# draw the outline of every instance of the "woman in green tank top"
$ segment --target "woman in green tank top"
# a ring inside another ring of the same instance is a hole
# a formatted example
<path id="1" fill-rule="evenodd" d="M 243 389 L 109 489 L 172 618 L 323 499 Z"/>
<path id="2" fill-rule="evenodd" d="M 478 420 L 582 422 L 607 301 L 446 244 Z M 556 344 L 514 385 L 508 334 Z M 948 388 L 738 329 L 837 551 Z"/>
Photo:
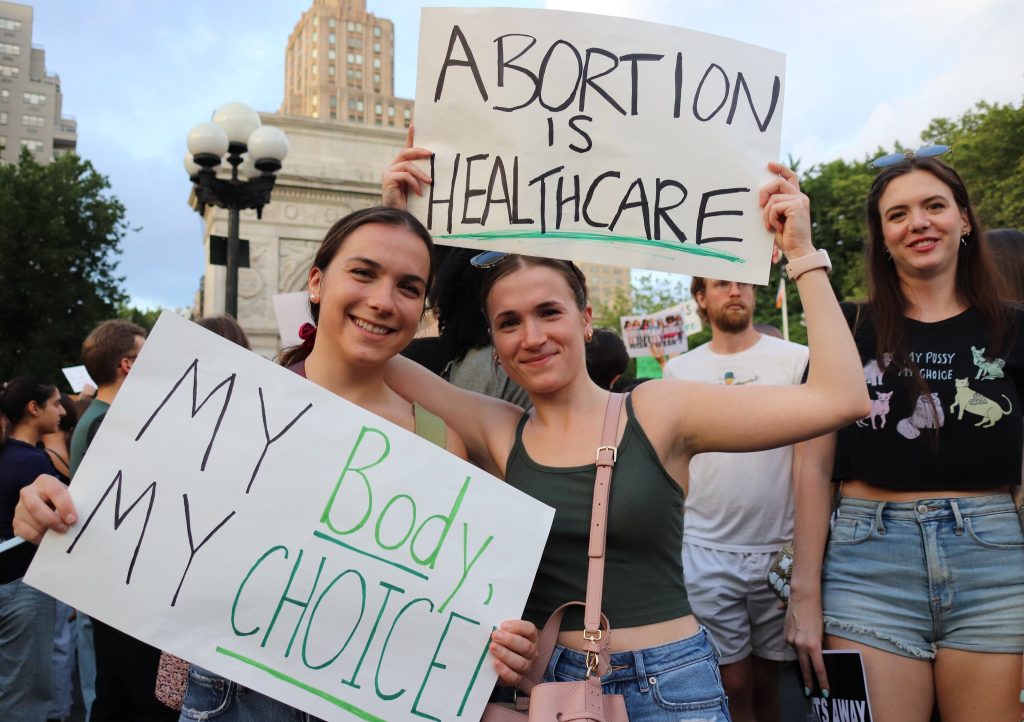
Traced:
<path id="1" fill-rule="evenodd" d="M 485 273 L 482 304 L 489 323 L 497 362 L 529 395 L 534 408 L 527 414 L 507 403 L 454 388 L 408 360 L 396 358 L 389 365 L 388 384 L 442 416 L 464 438 L 471 460 L 557 507 L 553 531 L 545 552 L 546 559 L 575 542 L 567 534 L 560 538 L 560 518 L 577 514 L 565 495 L 573 493 L 569 485 L 552 492 L 558 475 L 580 472 L 580 481 L 591 479 L 608 393 L 590 381 L 585 364 L 585 344 L 592 334 L 592 310 L 587 301 L 585 279 L 572 263 L 551 259 L 493 254 L 497 259 Z M 750 451 L 792 444 L 863 417 L 869 409 L 855 347 L 823 268 L 806 260 L 793 271 L 806 313 L 809 345 L 815 362 L 804 386 L 730 388 L 679 381 L 652 381 L 638 387 L 620 421 L 620 442 L 646 446 L 650 473 L 662 474 L 678 483 L 685 481 L 691 456 L 705 451 Z M 693 616 L 653 594 L 636 576 L 636 569 L 651 570 L 649 547 L 616 548 L 616 491 L 632 500 L 630 471 L 618 463 L 613 476 L 607 557 L 623 560 L 614 568 L 606 564 L 605 597 L 626 597 L 619 625 L 611 615 L 613 670 L 604 680 L 606 692 L 624 694 L 630 719 L 729 719 L 714 655 Z M 774 162 L 767 167 L 776 177 L 759 191 L 765 226 L 790 262 L 812 254 L 809 203 L 794 172 Z M 384 203 L 404 208 L 408 192 L 421 193 L 429 178 L 414 162 L 431 154 L 409 144 L 384 175 Z M 563 631 L 548 670 L 549 679 L 581 678 L 583 636 L 577 631 Z M 675 523 L 664 516 L 646 535 L 652 540 L 675 538 L 664 526 Z M 592 483 L 576 483 L 588 523 Z M 547 590 L 535 590 L 531 598 L 544 597 Z M 582 599 L 582 593 L 556 603 Z M 659 495 L 651 504 L 665 503 Z"/>

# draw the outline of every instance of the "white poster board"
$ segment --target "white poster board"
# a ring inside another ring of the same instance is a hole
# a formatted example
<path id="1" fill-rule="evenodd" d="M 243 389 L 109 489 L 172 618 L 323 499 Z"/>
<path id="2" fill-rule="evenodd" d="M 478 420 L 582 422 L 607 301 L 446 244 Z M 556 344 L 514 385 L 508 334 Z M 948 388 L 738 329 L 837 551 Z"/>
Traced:
<path id="1" fill-rule="evenodd" d="M 312 323 L 309 306 L 309 294 L 305 291 L 272 295 L 272 302 L 282 347 L 287 348 L 301 343 L 298 332 L 303 323 Z"/>
<path id="2" fill-rule="evenodd" d="M 625 316 L 620 317 L 621 333 L 630 358 L 651 356 L 650 347 L 656 343 L 661 345 L 663 353 L 667 356 L 680 354 L 688 349 L 687 336 L 701 331 L 701 324 L 694 300 L 689 300 L 653 314 Z"/>
<path id="3" fill-rule="evenodd" d="M 424 8 L 421 18 L 416 105 L 416 145 L 430 149 L 434 156 L 421 164 L 434 178 L 423 197 L 412 196 L 410 207 L 441 243 L 665 271 L 762 284 L 768 279 L 772 240 L 762 224 L 756 193 L 770 177 L 765 164 L 779 158 L 785 61 L 783 54 L 718 36 L 630 19 L 546 10 Z"/>
<path id="4" fill-rule="evenodd" d="M 80 518 L 65 535 L 47 534 L 26 577 L 30 584 L 142 640 L 325 719 L 478 720 L 496 677 L 487 649 L 492 626 L 521 615 L 554 511 L 428 442 L 171 313 L 162 314 L 70 486 Z"/>
<path id="5" fill-rule="evenodd" d="M 94 388 L 98 387 L 88 374 L 85 365 L 77 365 L 79 366 L 66 367 L 61 370 L 68 381 L 71 388 L 74 393 L 81 393 L 86 384 L 90 385 Z"/>

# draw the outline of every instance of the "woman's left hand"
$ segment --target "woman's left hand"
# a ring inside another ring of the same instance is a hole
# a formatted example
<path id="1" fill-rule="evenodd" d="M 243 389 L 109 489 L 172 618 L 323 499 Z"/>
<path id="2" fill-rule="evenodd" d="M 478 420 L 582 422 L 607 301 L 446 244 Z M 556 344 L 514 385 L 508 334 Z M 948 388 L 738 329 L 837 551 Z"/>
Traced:
<path id="1" fill-rule="evenodd" d="M 777 176 L 759 190 L 759 204 L 763 209 L 763 220 L 767 230 L 774 232 L 776 245 L 790 261 L 813 252 L 809 198 L 800 191 L 799 178 L 794 171 L 778 163 L 768 163 L 768 169 Z"/>
<path id="2" fill-rule="evenodd" d="M 522 620 L 509 620 L 504 622 L 491 634 L 490 652 L 494 659 L 494 665 L 501 682 L 509 686 L 517 686 L 539 654 L 538 641 L 539 633 L 535 624 Z"/>

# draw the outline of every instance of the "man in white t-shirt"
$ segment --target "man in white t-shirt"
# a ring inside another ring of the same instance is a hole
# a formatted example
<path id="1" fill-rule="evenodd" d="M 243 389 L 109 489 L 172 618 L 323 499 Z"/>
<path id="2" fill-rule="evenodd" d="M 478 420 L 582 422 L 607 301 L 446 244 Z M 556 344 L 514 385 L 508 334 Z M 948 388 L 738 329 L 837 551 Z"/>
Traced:
<path id="1" fill-rule="evenodd" d="M 796 657 L 783 639 L 784 614 L 764 578 L 776 551 L 792 541 L 793 527 L 792 475 L 794 446 L 759 452 L 698 454 L 691 460 L 686 498 L 683 549 L 685 584 L 695 616 L 710 629 L 721 654 L 721 672 L 734 722 L 778 722 L 777 678 L 779 663 Z M 711 341 L 669 361 L 663 370 L 666 378 L 739 386 L 747 384 L 777 385 L 798 384 L 803 380 L 808 358 L 807 347 L 762 334 L 753 328 L 754 288 L 749 284 L 694 277 L 690 288 L 703 320 L 712 327 Z"/>

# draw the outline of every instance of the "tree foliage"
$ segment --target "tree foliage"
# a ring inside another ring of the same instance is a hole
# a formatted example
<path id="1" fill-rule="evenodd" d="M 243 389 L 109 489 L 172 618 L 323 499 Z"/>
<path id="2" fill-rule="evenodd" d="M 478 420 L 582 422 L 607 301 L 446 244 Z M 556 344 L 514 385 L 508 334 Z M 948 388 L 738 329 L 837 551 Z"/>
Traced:
<path id="1" fill-rule="evenodd" d="M 26 150 L 16 165 L 0 165 L 0 326 L 3 330 L 3 342 L 0 346 L 0 377 L 6 378 L 28 373 L 57 378 L 62 367 L 79 363 L 82 339 L 98 322 L 116 316 L 126 299 L 121 287 L 123 279 L 115 275 L 119 245 L 127 229 L 123 204 L 109 194 L 109 182 L 88 162 L 69 152 L 47 165 L 39 165 Z"/>

